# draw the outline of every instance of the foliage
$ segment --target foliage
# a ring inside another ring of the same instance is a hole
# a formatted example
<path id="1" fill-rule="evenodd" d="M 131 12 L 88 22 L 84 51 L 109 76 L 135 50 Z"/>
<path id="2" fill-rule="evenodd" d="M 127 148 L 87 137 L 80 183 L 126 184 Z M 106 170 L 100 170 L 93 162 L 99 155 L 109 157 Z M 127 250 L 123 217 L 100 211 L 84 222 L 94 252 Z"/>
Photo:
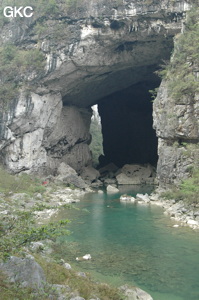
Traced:
<path id="1" fill-rule="evenodd" d="M 0 290 L 1 298 L 4 300 L 25 300 L 33 300 L 32 291 L 30 288 L 19 288 L 18 284 L 15 284 L 11 283 L 8 281 L 6 276 L 1 272 L 0 273 Z M 42 299 L 41 297 L 40 299 Z"/>
<path id="2" fill-rule="evenodd" d="M 72 290 L 76 290 L 81 296 L 86 299 L 90 299 L 94 296 L 104 300 L 120 300 L 124 299 L 120 294 L 117 288 L 113 288 L 106 284 L 98 284 L 92 281 L 89 276 L 85 277 L 78 276 L 74 270 L 69 270 L 65 269 L 61 266 L 54 262 L 50 261 L 46 262 L 40 255 L 36 257 L 37 262 L 41 265 L 45 273 L 48 282 L 52 284 L 62 284 L 69 285 Z"/>
<path id="3" fill-rule="evenodd" d="M 32 211 L 25 211 L 15 210 L 8 213 L 10 214 L 2 215 L 0 217 L 0 235 L 1 241 L 0 248 L 1 258 L 9 256 L 14 252 L 18 253 L 22 247 L 30 243 L 30 242 L 47 239 L 53 239 L 60 235 L 67 234 L 70 232 L 66 228 L 66 224 L 70 221 L 66 220 L 62 220 L 44 225 L 37 225 L 33 215 Z"/>
<path id="4" fill-rule="evenodd" d="M 194 98 L 195 93 L 199 92 L 199 83 L 196 70 L 197 72 L 199 65 L 199 9 L 196 5 L 188 14 L 186 25 L 183 33 L 179 35 L 176 39 L 174 51 L 169 65 L 165 65 L 162 70 L 158 73 L 164 77 L 168 80 L 169 86 L 168 84 L 170 94 L 175 101 L 178 103 L 183 96 Z"/>
<path id="5" fill-rule="evenodd" d="M 90 132 L 92 136 L 92 140 L 90 146 L 91 152 L 92 150 L 93 163 L 95 167 L 97 166 L 99 162 L 98 161 L 99 156 L 103 153 L 103 149 L 102 142 L 103 144 L 103 139 L 101 131 L 101 126 L 95 118 L 91 121 Z"/>
<path id="6" fill-rule="evenodd" d="M 1 167 L 0 168 L 0 192 L 3 193 L 8 194 L 12 192 L 15 193 L 26 193 L 31 196 L 35 193 L 42 193 L 45 191 L 45 187 L 41 185 L 41 180 L 37 178 L 32 177 L 26 174 L 16 175 L 15 176 L 8 173 Z"/>
<path id="7" fill-rule="evenodd" d="M 156 88 L 152 90 L 149 90 L 149 92 L 151 95 L 151 101 L 153 102 L 155 99 L 157 95 L 158 91 L 159 88 Z"/>
<path id="8" fill-rule="evenodd" d="M 191 204 L 198 204 L 199 202 L 199 169 L 194 169 L 196 170 L 193 170 L 191 177 L 187 179 L 183 180 L 179 187 L 180 188 L 174 187 L 173 186 L 172 190 L 165 192 L 162 196 L 168 199 L 174 199 L 177 201 L 182 200 L 186 203 L 190 205 Z"/>
<path id="9" fill-rule="evenodd" d="M 16 98 L 19 86 L 21 81 L 28 82 L 28 76 L 33 73 L 39 73 L 43 71 L 44 67 L 44 56 L 39 49 L 35 49 L 25 50 L 17 48 L 14 44 L 6 44 L 0 47 L 0 80 L 1 86 L 0 84 L 1 105 L 6 106 L 12 99 Z"/>

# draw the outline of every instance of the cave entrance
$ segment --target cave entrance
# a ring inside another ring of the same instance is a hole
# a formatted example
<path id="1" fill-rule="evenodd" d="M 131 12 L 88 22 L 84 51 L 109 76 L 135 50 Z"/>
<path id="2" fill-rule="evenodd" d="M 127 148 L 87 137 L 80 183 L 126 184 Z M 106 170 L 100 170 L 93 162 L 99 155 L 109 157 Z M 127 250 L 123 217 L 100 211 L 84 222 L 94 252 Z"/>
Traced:
<path id="1" fill-rule="evenodd" d="M 160 80 L 154 75 L 152 75 L 151 80 L 142 82 L 132 85 L 132 86 L 114 93 L 98 101 L 98 110 L 101 118 L 103 141 L 103 147 L 104 155 L 100 157 L 99 161 L 100 163 L 100 167 L 112 162 L 119 167 L 121 167 L 126 164 L 135 164 L 133 163 L 143 164 L 150 163 L 155 167 L 158 159 L 157 150 L 157 138 L 154 130 L 152 126 L 153 121 L 152 112 L 152 99 L 149 90 L 152 90 L 160 85 Z"/>

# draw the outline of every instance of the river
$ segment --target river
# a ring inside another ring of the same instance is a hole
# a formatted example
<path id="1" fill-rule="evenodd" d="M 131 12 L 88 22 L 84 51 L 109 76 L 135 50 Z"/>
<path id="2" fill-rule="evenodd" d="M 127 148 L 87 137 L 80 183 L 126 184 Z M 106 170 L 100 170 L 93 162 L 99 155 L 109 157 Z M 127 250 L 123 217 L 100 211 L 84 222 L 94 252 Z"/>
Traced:
<path id="1" fill-rule="evenodd" d="M 172 228 L 176 223 L 163 214 L 163 209 L 155 205 L 131 204 L 124 204 L 119 201 L 120 194 L 92 193 L 84 196 L 80 203 L 74 204 L 81 210 L 62 210 L 57 218 L 69 217 L 72 221 L 69 227 L 72 233 L 70 236 L 64 236 L 59 239 L 60 247 L 64 259 L 73 265 L 85 272 L 91 273 L 96 280 L 109 283 L 118 286 L 125 284 L 136 285 L 150 293 L 154 300 L 199 300 L 199 232 L 186 227 Z M 89 261 L 76 262 L 75 258 L 83 256 L 88 253 L 91 254 L 92 259 Z M 131 195 L 135 195 L 138 190 L 130 190 Z M 144 193 L 146 188 L 141 188 Z"/>

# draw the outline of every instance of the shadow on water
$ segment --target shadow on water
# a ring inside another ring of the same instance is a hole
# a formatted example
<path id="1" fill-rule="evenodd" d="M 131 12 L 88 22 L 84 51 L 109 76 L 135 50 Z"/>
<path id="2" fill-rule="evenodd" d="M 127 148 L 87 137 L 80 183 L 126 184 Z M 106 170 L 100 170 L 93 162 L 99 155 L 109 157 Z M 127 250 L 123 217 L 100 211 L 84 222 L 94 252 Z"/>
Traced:
<path id="1" fill-rule="evenodd" d="M 137 285 L 151 294 L 155 300 L 199 300 L 199 233 L 185 227 L 177 228 L 172 227 L 174 223 L 167 217 L 163 213 L 163 209 L 154 205 L 126 204 L 120 203 L 119 198 L 121 194 L 125 192 L 134 195 L 138 192 L 146 193 L 151 191 L 146 187 L 136 187 L 136 190 L 128 189 L 124 191 L 124 187 L 118 194 L 99 194 L 97 193 L 87 194 L 81 202 L 75 205 L 82 209 L 69 212 L 63 209 L 59 214 L 58 218 L 68 217 L 68 212 L 72 221 L 70 227 L 72 234 L 66 237 L 61 237 L 59 241 L 59 250 L 66 261 L 71 262 L 83 271 L 92 273 L 97 280 L 114 284 L 118 286 L 127 283 L 133 285 Z M 91 261 L 76 262 L 75 258 L 90 252 L 92 257 Z"/>

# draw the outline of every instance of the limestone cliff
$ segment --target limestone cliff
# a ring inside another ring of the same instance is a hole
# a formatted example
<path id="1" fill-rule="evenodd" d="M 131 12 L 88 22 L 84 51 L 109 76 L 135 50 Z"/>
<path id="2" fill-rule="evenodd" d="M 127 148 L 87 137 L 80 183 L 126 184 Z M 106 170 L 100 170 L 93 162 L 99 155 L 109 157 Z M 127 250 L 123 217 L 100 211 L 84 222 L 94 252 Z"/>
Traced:
<path id="1" fill-rule="evenodd" d="M 133 1 L 135 0 L 115 1 L 90 0 L 65 2 L 61 1 L 55 1 L 54 6 L 42 14 L 35 3 L 35 13 L 32 18 L 23 20 L 13 19 L 6 20 L 1 28 L 0 37 L 2 47 L 9 43 L 15 44 L 21 53 L 25 53 L 25 57 L 29 51 L 37 49 L 44 59 L 45 66 L 38 69 L 38 52 L 31 69 L 29 64 L 22 64 L 12 79 L 18 86 L 16 93 L 1 112 L 0 135 L 1 160 L 6 164 L 7 168 L 16 173 L 21 171 L 45 173 L 55 173 L 61 162 L 66 162 L 80 173 L 84 166 L 90 165 L 92 158 L 89 148 L 90 138 L 89 129 L 91 114 L 90 106 L 94 104 L 99 104 L 104 138 L 104 152 L 108 161 L 112 161 L 119 165 L 127 163 L 143 163 L 150 162 L 155 164 L 157 160 L 156 141 L 155 133 L 152 129 L 152 109 L 147 91 L 160 85 L 160 80 L 154 73 L 162 62 L 170 58 L 173 47 L 173 37 L 182 30 L 187 11 L 191 6 L 191 1 L 147 0 Z M 162 83 L 154 109 L 154 122 L 159 141 L 159 153 L 158 173 L 159 179 L 164 181 L 163 177 L 168 177 L 168 172 L 183 172 L 188 163 L 183 163 L 183 167 L 175 168 L 173 162 L 166 167 L 162 163 L 178 153 L 168 144 L 179 129 L 175 124 L 171 125 L 168 119 L 169 109 L 173 110 L 172 104 L 167 104 L 165 83 Z M 185 135 L 190 133 L 190 124 L 192 117 L 192 113 L 186 113 L 188 120 L 181 131 Z M 197 135 L 195 128 L 191 128 L 191 133 Z M 119 125 L 114 133 L 114 129 L 120 117 Z M 162 113 L 160 105 L 168 111 Z M 6 85 L 1 73 L 1 82 Z M 6 94 L 1 93 L 3 102 Z M 12 58 L 13 64 L 18 60 Z M 170 182 L 174 179 L 172 174 Z M 190 136 L 190 140 L 196 138 Z M 167 147 L 161 146 L 166 143 Z"/>
<path id="2" fill-rule="evenodd" d="M 170 62 L 166 69 L 166 73 L 158 91 L 157 97 L 154 102 L 154 113 L 153 111 L 154 126 L 159 142 L 158 150 L 159 156 L 157 171 L 158 178 L 160 183 L 178 183 L 180 180 L 189 176 L 190 172 L 199 167 L 199 84 L 198 80 L 199 76 L 198 37 L 199 32 L 198 5 L 189 14 L 183 29 L 183 33 L 176 38 L 173 54 Z"/>

